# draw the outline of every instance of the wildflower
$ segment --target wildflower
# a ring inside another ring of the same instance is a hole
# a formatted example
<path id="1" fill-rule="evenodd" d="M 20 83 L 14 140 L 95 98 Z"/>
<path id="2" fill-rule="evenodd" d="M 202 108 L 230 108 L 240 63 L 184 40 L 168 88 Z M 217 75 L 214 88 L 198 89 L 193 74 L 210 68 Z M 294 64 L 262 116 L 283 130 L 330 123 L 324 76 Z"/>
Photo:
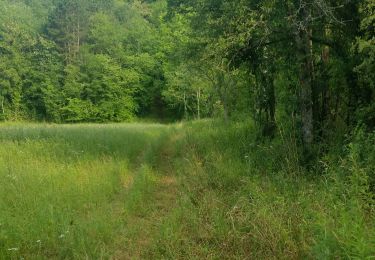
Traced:
<path id="1" fill-rule="evenodd" d="M 65 236 L 66 235 L 62 234 L 58 237 L 60 238 L 64 238 Z"/>
<path id="2" fill-rule="evenodd" d="M 41 243 L 41 240 L 37 240 L 36 243 Z"/>
<path id="3" fill-rule="evenodd" d="M 18 248 L 9 248 L 8 251 L 18 251 L 20 249 Z"/>

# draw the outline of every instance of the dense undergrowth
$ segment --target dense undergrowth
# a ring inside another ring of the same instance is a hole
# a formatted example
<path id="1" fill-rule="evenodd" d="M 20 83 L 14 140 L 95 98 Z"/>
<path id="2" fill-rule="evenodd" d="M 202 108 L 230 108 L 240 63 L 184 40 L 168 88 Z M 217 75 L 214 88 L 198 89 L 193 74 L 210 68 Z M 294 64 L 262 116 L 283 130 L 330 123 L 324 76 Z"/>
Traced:
<path id="1" fill-rule="evenodd" d="M 371 259 L 375 254 L 375 212 L 374 207 L 375 135 L 358 131 L 348 138 L 345 146 L 327 152 L 308 170 L 300 166 L 296 141 L 280 133 L 274 140 L 257 142 L 257 132 L 250 122 L 224 124 L 217 121 L 199 121 L 167 126 L 149 124 L 52 126 L 48 125 L 4 125 L 0 130 L 0 258 L 20 259 L 102 258 L 127 259 L 297 259 L 314 258 L 323 259 L 340 258 Z"/>
<path id="2" fill-rule="evenodd" d="M 182 189 L 179 205 L 165 223 L 159 235 L 159 242 L 153 256 L 170 258 L 259 259 L 296 259 L 315 258 L 320 259 L 343 258 L 371 259 L 375 254 L 374 182 L 375 152 L 375 135 L 358 132 L 354 136 L 340 152 L 329 152 L 320 159 L 312 169 L 306 170 L 299 165 L 297 149 L 293 139 L 280 136 L 271 141 L 257 142 L 257 133 L 250 123 L 223 124 L 216 122 L 208 121 L 188 124 L 184 127 L 185 136 L 173 144 L 178 152 L 173 163 L 179 177 Z"/>

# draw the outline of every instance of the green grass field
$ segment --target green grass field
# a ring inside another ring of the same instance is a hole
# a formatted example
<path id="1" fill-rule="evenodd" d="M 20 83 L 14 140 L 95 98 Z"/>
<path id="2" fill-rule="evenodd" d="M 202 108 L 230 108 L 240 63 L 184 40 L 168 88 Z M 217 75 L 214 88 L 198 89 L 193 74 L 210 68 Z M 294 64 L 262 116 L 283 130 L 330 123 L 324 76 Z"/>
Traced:
<path id="1" fill-rule="evenodd" d="M 169 131 L 169 127 L 158 125 L 84 125 L 68 126 L 46 125 L 3 125 L 0 130 L 0 258 L 86 258 L 99 258 L 136 256 L 140 242 L 136 236 L 140 233 L 146 238 L 148 230 L 144 230 L 134 218 L 153 213 L 153 190 L 162 179 L 152 168 L 151 155 Z"/>
<path id="2" fill-rule="evenodd" d="M 279 138 L 271 142 L 257 144 L 255 132 L 247 123 L 225 125 L 211 120 L 192 123 L 171 125 L 143 124 L 75 125 L 7 124 L 0 126 L 0 259 L 294 259 L 315 258 L 322 259 L 339 258 L 373 259 L 375 255 L 375 230 L 374 203 L 368 179 L 375 165 L 362 163 L 363 159 L 357 159 L 354 145 L 340 161 L 329 157 L 312 173 L 303 172 L 294 158 L 293 143 Z M 365 158 L 372 158 L 373 150 Z"/>

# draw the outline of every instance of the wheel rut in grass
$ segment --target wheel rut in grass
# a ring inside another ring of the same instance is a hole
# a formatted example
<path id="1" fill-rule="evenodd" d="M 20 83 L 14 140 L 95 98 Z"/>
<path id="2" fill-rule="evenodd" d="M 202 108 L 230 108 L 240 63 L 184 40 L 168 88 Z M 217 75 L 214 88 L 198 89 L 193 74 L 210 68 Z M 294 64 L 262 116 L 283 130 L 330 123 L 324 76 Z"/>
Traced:
<path id="1" fill-rule="evenodd" d="M 131 192 L 142 192 L 142 197 L 136 200 L 136 205 L 132 205 L 129 212 L 118 216 L 124 218 L 125 224 L 123 229 L 115 240 L 115 251 L 112 259 L 143 259 L 150 256 L 152 251 L 157 244 L 157 239 L 160 233 L 160 227 L 173 209 L 177 206 L 178 190 L 179 185 L 176 174 L 173 169 L 174 145 L 175 141 L 180 137 L 173 133 L 166 138 L 166 139 L 158 148 L 155 155 L 156 161 L 153 168 L 145 164 L 141 165 L 137 171 L 131 176 L 132 180 L 124 182 L 125 195 L 120 197 L 126 201 L 128 195 L 132 196 Z M 141 178 L 140 182 L 136 179 Z"/>

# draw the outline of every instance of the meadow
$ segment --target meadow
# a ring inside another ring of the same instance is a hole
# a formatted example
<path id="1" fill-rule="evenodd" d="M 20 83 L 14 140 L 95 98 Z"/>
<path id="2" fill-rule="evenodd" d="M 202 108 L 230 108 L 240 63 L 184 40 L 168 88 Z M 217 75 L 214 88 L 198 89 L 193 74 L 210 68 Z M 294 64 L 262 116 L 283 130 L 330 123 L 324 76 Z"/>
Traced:
<path id="1" fill-rule="evenodd" d="M 226 0 L 0 0 L 0 259 L 231 259 L 375 259 L 375 0 L 290 0 L 286 1 Z"/>
<path id="2" fill-rule="evenodd" d="M 129 124 L 88 124 L 66 125 L 40 124 L 2 124 L 0 130 L 0 259 L 303 259 L 307 258 L 330 259 L 373 259 L 375 255 L 375 227 L 373 186 L 374 158 L 374 135 L 361 136 L 347 145 L 342 154 L 330 153 L 314 168 L 307 170 L 299 166 L 296 154 L 297 147 L 293 141 L 279 137 L 271 141 L 257 142 L 255 127 L 249 122 L 227 124 L 213 120 L 202 121 L 168 125 L 139 123 Z"/>
<path id="3" fill-rule="evenodd" d="M 132 219 L 131 214 L 141 215 L 148 211 L 148 205 L 143 203 L 150 194 L 153 183 L 159 181 L 146 159 L 168 130 L 168 127 L 157 125 L 78 125 L 74 126 L 40 125 L 28 125 L 16 124 L 1 126 L 0 133 L 1 146 L 0 151 L 0 258 L 61 258 L 103 258 L 120 254 L 117 258 L 122 258 L 125 252 L 136 254 L 131 247 L 134 233 L 143 226 L 127 224 Z"/>

